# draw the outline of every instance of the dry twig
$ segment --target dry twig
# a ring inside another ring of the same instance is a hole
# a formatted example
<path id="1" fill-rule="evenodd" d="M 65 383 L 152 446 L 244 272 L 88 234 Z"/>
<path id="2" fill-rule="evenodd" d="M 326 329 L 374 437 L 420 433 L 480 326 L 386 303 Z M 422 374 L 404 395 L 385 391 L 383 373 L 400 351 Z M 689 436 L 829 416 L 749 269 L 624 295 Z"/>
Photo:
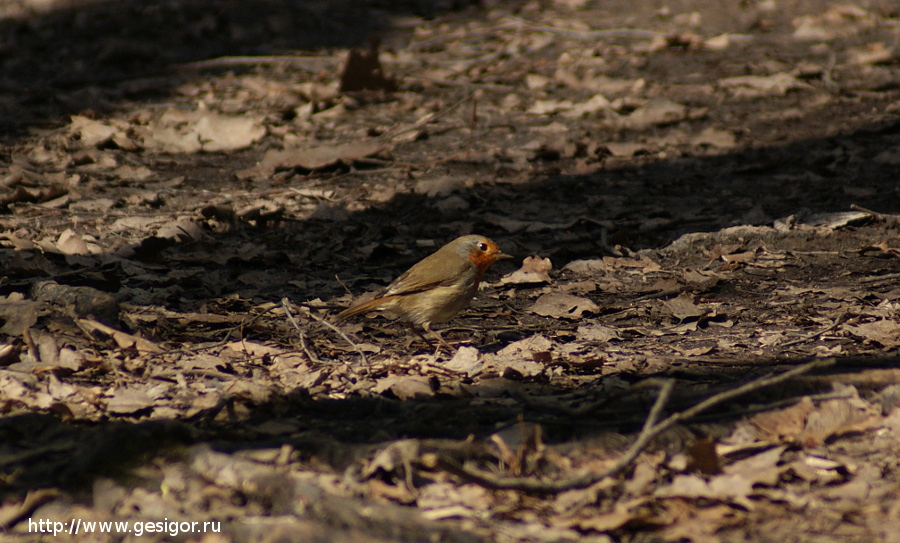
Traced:
<path id="1" fill-rule="evenodd" d="M 319 363 L 319 359 L 308 347 L 306 343 L 305 334 L 293 316 L 291 310 L 290 303 L 287 297 L 284 297 L 281 301 L 285 316 L 298 333 L 301 348 L 307 356 L 311 362 Z"/>
<path id="2" fill-rule="evenodd" d="M 672 381 L 663 381 L 660 387 L 660 392 L 637 439 L 614 465 L 600 473 L 575 476 L 554 481 L 549 481 L 525 477 L 498 477 L 491 474 L 469 468 L 450 459 L 441 457 L 437 459 L 438 466 L 459 477 L 487 488 L 517 490 L 538 493 L 556 493 L 579 488 L 585 488 L 623 471 L 654 438 L 679 423 L 689 419 L 712 407 L 750 392 L 781 383 L 813 370 L 830 366 L 835 363 L 835 359 L 823 359 L 813 361 L 777 375 L 771 375 L 756 379 L 739 387 L 714 395 L 686 410 L 672 415 L 657 424 L 655 420 L 667 402 L 673 386 Z"/>
<path id="3" fill-rule="evenodd" d="M 359 353 L 361 361 L 365 366 L 369 363 L 363 351 L 352 339 L 335 325 L 316 315 L 305 306 L 296 306 L 302 308 L 306 315 L 335 332 L 340 336 Z M 291 303 L 285 297 L 281 303 Z"/>
<path id="4" fill-rule="evenodd" d="M 847 312 L 844 312 L 829 326 L 823 329 L 813 333 L 787 342 L 779 345 L 779 348 L 783 349 L 787 347 L 802 343 L 816 338 L 835 329 L 845 321 L 847 317 Z"/>
<path id="5" fill-rule="evenodd" d="M 323 64 L 334 63 L 337 59 L 333 57 L 299 56 L 283 55 L 279 56 L 228 56 L 183 64 L 176 67 L 180 70 L 199 70 L 215 68 L 227 68 L 237 66 L 250 66 L 284 64 L 289 64 L 293 67 L 302 69 L 311 72 L 316 72 L 322 69 Z"/>
<path id="6" fill-rule="evenodd" d="M 472 93 L 467 93 L 466 96 L 437 113 L 433 115 L 427 116 L 410 126 L 403 128 L 399 128 L 393 131 L 390 131 L 372 140 L 373 141 L 389 141 L 403 134 L 414 131 L 451 113 L 470 99 Z"/>

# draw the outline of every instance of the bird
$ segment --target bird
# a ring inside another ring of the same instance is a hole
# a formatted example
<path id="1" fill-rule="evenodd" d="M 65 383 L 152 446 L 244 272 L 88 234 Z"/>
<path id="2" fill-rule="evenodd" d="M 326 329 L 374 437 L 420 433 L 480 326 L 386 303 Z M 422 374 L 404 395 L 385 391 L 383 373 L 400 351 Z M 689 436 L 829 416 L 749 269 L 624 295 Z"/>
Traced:
<path id="1" fill-rule="evenodd" d="M 385 311 L 397 315 L 424 339 L 431 343 L 416 327 L 420 327 L 437 339 L 440 344 L 455 352 L 455 348 L 445 341 L 440 334 L 432 329 L 431 324 L 446 322 L 467 306 L 478 291 L 479 283 L 487 269 L 498 260 L 513 257 L 502 252 L 495 242 L 482 235 L 466 235 L 449 242 L 399 276 L 382 292 L 371 300 L 357 303 L 342 311 L 335 318 L 336 323 L 341 323 L 353 317 L 375 311 Z"/>

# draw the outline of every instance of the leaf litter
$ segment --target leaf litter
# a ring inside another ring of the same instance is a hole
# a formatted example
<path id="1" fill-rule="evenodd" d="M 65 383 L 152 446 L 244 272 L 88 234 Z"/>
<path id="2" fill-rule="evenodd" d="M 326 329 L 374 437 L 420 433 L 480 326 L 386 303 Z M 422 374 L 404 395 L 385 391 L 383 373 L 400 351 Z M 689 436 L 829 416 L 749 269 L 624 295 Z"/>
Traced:
<path id="1" fill-rule="evenodd" d="M 191 27 L 192 2 L 168 3 L 167 36 L 204 50 L 161 77 L 132 70 L 163 58 L 132 38 L 147 30 L 117 4 L 74 7 L 82 14 L 64 28 L 38 9 L 10 41 L 36 69 L 60 72 L 17 94 L 35 99 L 2 99 L 5 158 L 0 168 L 0 464 L 3 475 L 0 526 L 24 534 L 28 518 L 228 520 L 224 540 L 638 541 L 889 540 L 898 518 L 896 461 L 898 318 L 895 158 L 894 11 L 884 6 L 776 6 L 768 1 L 729 9 L 703 1 L 692 11 L 579 1 L 440 9 L 428 17 L 365 5 L 366 21 L 387 17 L 396 28 L 363 47 L 358 42 L 291 50 L 301 20 L 328 21 L 340 35 L 362 34 L 328 6 L 297 6 L 298 13 L 245 18 L 228 6 Z M 474 302 L 443 331 L 459 350 L 438 353 L 399 324 L 379 317 L 337 329 L 327 319 L 348 301 L 347 291 L 374 290 L 449 239 L 468 232 L 485 232 L 511 254 L 533 256 L 488 273 Z M 219 57 L 207 44 L 275 35 L 260 50 L 291 51 L 283 56 Z M 100 30 L 100 40 L 69 41 L 54 58 L 42 57 L 46 42 L 85 28 Z M 788 381 L 728 394 L 794 368 L 805 370 Z M 95 80 L 83 68 L 101 52 L 106 75 Z M 59 60 L 96 43 L 105 49 Z M 830 369 L 801 365 L 809 360 L 833 363 Z"/>

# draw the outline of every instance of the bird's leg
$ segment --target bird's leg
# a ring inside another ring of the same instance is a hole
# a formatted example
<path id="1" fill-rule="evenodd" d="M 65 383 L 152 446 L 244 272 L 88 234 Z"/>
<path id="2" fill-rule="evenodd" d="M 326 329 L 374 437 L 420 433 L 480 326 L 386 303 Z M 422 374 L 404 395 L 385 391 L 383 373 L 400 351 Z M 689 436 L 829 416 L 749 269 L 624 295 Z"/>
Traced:
<path id="1" fill-rule="evenodd" d="M 457 349 L 444 340 L 441 335 L 437 332 L 431 329 L 430 323 L 425 322 L 422 326 L 423 329 L 435 337 L 439 341 L 440 345 L 447 347 L 450 353 L 456 353 Z M 440 347 L 438 346 L 438 350 L 435 351 L 435 357 Z"/>
<path id="2" fill-rule="evenodd" d="M 434 345 L 432 341 L 422 333 L 422 331 L 412 323 L 407 323 L 408 328 L 415 333 L 424 341 L 430 346 L 433 347 Z"/>

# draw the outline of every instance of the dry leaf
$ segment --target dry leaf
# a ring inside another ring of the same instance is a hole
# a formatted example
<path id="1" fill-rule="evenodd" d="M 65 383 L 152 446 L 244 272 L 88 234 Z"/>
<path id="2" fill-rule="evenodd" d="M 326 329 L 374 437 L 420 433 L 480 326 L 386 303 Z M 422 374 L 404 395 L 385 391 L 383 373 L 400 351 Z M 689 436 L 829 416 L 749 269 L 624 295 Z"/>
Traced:
<path id="1" fill-rule="evenodd" d="M 880 410 L 871 404 L 859 398 L 855 388 L 851 386 L 842 386 L 837 388 L 851 394 L 855 397 L 829 400 L 821 404 L 816 410 L 809 414 L 804 428 L 797 438 L 797 441 L 807 447 L 816 447 L 832 436 L 855 432 L 860 432 L 876 426 L 881 422 Z"/>
<path id="2" fill-rule="evenodd" d="M 259 165 L 249 170 L 245 170 L 244 174 L 260 176 L 268 176 L 280 169 L 301 168 L 307 170 L 314 170 L 340 163 L 350 164 L 357 160 L 378 154 L 389 148 L 388 144 L 376 142 L 351 142 L 351 143 L 327 145 L 312 147 L 267 151 Z"/>
<path id="3" fill-rule="evenodd" d="M 107 411 L 116 414 L 130 414 L 150 408 L 154 407 L 155 401 L 144 391 L 134 387 L 123 387 L 114 389 L 112 393 L 112 397 L 107 401 L 106 406 Z"/>
<path id="4" fill-rule="evenodd" d="M 755 429 L 757 435 L 760 440 L 775 442 L 794 442 L 806 424 L 807 417 L 814 411 L 815 407 L 809 397 L 804 397 L 801 401 L 788 408 L 762 413 L 751 417 L 749 421 Z"/>
<path id="5" fill-rule="evenodd" d="M 82 116 L 77 115 L 73 115 L 68 130 L 70 134 L 77 136 L 81 144 L 86 147 L 96 147 L 112 140 L 113 136 L 120 132 L 120 129 L 105 123 Z"/>
<path id="6" fill-rule="evenodd" d="M 752 503 L 748 497 L 752 492 L 752 482 L 738 474 L 727 474 L 711 478 L 708 482 L 697 475 L 676 475 L 671 484 L 659 487 L 653 494 L 659 497 L 681 497 L 693 499 L 704 498 L 736 503 L 748 508 L 752 508 Z"/>
<path id="7" fill-rule="evenodd" d="M 654 126 L 671 124 L 679 122 L 691 117 L 696 117 L 697 113 L 690 113 L 686 106 L 661 98 L 656 98 L 633 111 L 624 121 L 627 126 L 638 129 Z"/>
<path id="8" fill-rule="evenodd" d="M 736 143 L 736 138 L 733 132 L 729 131 L 716 129 L 711 127 L 707 127 L 699 134 L 691 138 L 690 144 L 694 146 L 708 145 L 715 148 L 724 149 L 733 148 Z"/>
<path id="9" fill-rule="evenodd" d="M 134 349 L 138 351 L 149 352 L 161 352 L 161 349 L 154 343 L 148 340 L 120 331 L 96 321 L 85 319 L 79 319 L 78 323 L 88 331 L 98 331 L 103 333 L 114 339 L 120 348 L 127 349 Z"/>
<path id="10" fill-rule="evenodd" d="M 775 95 L 785 95 L 789 90 L 798 89 L 807 89 L 811 87 L 790 74 L 782 72 L 768 76 L 742 76 L 722 79 L 718 81 L 719 86 L 728 90 L 737 98 L 751 98 Z"/>
<path id="11" fill-rule="evenodd" d="M 592 260 L 575 260 L 568 263 L 563 269 L 568 270 L 576 274 L 583 275 L 591 275 L 608 273 L 610 267 L 606 260 L 598 259 Z"/>
<path id="12" fill-rule="evenodd" d="M 595 323 L 579 326 L 576 333 L 577 337 L 580 341 L 605 343 L 614 340 L 620 340 L 622 339 L 617 329 L 615 328 Z"/>
<path id="13" fill-rule="evenodd" d="M 36 323 L 38 314 L 38 305 L 34 301 L 22 299 L 22 294 L 12 293 L 8 296 L 4 297 L 0 297 L 0 322 L 4 323 L 0 329 L 0 333 L 15 336 L 19 336 Z"/>
<path id="14" fill-rule="evenodd" d="M 417 398 L 430 397 L 434 395 L 434 391 L 429 378 L 424 376 L 409 376 L 394 375 L 377 380 L 375 386 L 372 390 L 374 393 L 381 394 L 389 390 L 396 397 L 401 400 L 405 400 Z"/>
<path id="15" fill-rule="evenodd" d="M 893 320 L 885 319 L 853 325 L 849 324 L 844 324 L 842 329 L 857 337 L 869 342 L 877 343 L 886 349 L 892 349 L 900 346 L 900 323 Z"/>
<path id="16" fill-rule="evenodd" d="M 543 373 L 546 367 L 545 361 L 552 357 L 550 353 L 554 346 L 554 342 L 542 335 L 535 335 L 528 338 L 511 343 L 493 355 L 484 355 L 485 363 L 490 367 L 497 368 L 505 377 L 534 377 Z"/>
<path id="17" fill-rule="evenodd" d="M 778 465 L 786 448 L 785 446 L 778 446 L 754 455 L 742 460 L 732 463 L 725 467 L 725 474 L 738 475 L 751 482 L 751 484 L 763 484 L 769 486 L 775 486 L 779 480 L 783 471 Z"/>
<path id="18" fill-rule="evenodd" d="M 662 303 L 672 314 L 678 321 L 683 321 L 687 319 L 700 317 L 709 313 L 709 309 L 695 303 L 692 295 L 685 293 L 681 293 L 675 298 Z"/>
<path id="19" fill-rule="evenodd" d="M 136 127 L 135 131 L 141 136 L 142 147 L 151 152 L 164 153 L 183 153 L 232 151 L 245 148 L 262 139 L 266 132 L 260 121 L 248 116 L 230 116 L 206 110 L 202 108 L 194 111 L 168 110 L 157 120 L 146 127 Z"/>
<path id="20" fill-rule="evenodd" d="M 552 292 L 541 295 L 535 302 L 530 309 L 533 313 L 543 316 L 548 316 L 556 318 L 563 318 L 577 320 L 583 318 L 584 313 L 598 313 L 600 309 L 596 304 L 589 299 L 559 292 Z"/>
<path id="21" fill-rule="evenodd" d="M 470 378 L 479 373 L 484 366 L 484 363 L 477 348 L 470 346 L 460 346 L 451 360 L 444 364 L 444 367 L 450 370 L 467 374 Z"/>
<path id="22" fill-rule="evenodd" d="M 91 252 L 83 238 L 70 229 L 67 229 L 61 233 L 56 243 L 57 247 L 63 254 L 80 255 L 88 254 Z"/>
<path id="23" fill-rule="evenodd" d="M 549 258 L 542 258 L 535 256 L 529 256 L 524 259 L 521 268 L 510 274 L 503 276 L 500 281 L 501 284 L 527 284 L 548 283 L 552 282 L 548 272 L 552 269 L 552 264 Z"/>

